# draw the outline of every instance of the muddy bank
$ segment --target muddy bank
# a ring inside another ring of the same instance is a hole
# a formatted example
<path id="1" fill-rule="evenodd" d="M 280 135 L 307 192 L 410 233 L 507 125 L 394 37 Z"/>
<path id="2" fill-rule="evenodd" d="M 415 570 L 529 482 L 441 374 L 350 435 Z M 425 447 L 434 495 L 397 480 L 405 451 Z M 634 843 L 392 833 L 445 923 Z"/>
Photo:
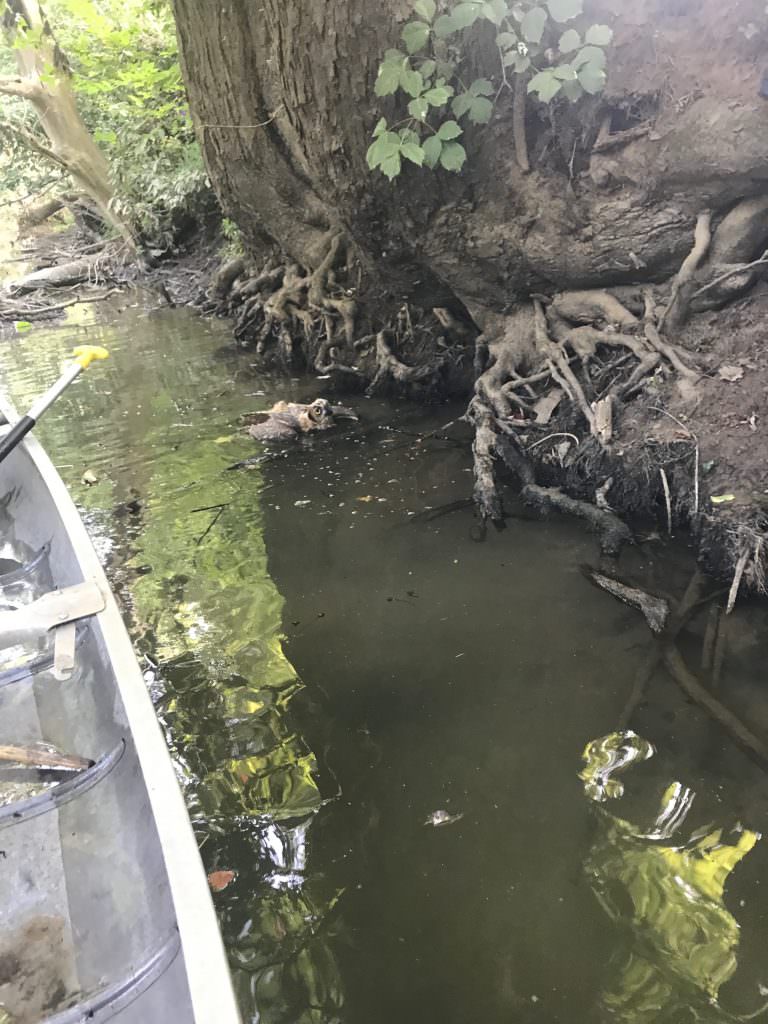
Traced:
<path id="1" fill-rule="evenodd" d="M 288 373 L 305 372 L 318 376 L 318 393 L 394 394 L 425 403 L 465 395 L 470 402 L 463 422 L 448 427 L 462 437 L 472 427 L 475 462 L 475 497 L 481 521 L 502 524 L 515 493 L 537 512 L 576 514 L 600 535 L 603 554 L 614 555 L 633 538 L 624 521 L 652 522 L 662 533 L 689 531 L 704 569 L 729 582 L 738 571 L 740 588 L 762 590 L 768 475 L 764 460 L 768 360 L 761 342 L 761 325 L 768 306 L 768 285 L 759 277 L 765 266 L 741 269 L 765 239 L 750 217 L 723 219 L 710 235 L 709 254 L 688 280 L 683 269 L 665 284 L 541 295 L 481 325 L 457 307 L 423 310 L 406 302 L 384 322 L 356 303 L 342 244 L 335 240 L 321 269 L 312 273 L 273 256 L 256 268 L 243 259 L 227 263 L 213 276 L 199 304 L 202 313 L 233 318 L 234 344 L 252 351 L 256 364 Z"/>
<path id="2" fill-rule="evenodd" d="M 751 216 L 734 233 L 733 218 L 716 232 L 709 263 L 689 287 L 682 316 L 674 311 L 676 277 L 663 285 L 541 295 L 480 327 L 464 309 L 440 307 L 425 310 L 406 302 L 388 318 L 357 303 L 343 238 L 335 236 L 318 271 L 310 272 L 270 254 L 258 265 L 244 257 L 220 262 L 221 241 L 209 233 L 122 277 L 113 260 L 103 278 L 86 280 L 62 304 L 50 279 L 40 288 L 12 289 L 13 302 L 35 302 L 55 317 L 70 303 L 104 297 L 115 282 L 153 288 L 160 304 L 192 305 L 204 315 L 232 318 L 234 344 L 253 353 L 254 364 L 289 374 L 308 373 L 318 377 L 318 394 L 398 395 L 423 403 L 465 396 L 470 403 L 463 421 L 448 426 L 447 431 L 475 446 L 475 496 L 480 522 L 502 525 L 517 494 L 537 514 L 574 513 L 599 535 L 603 554 L 615 555 L 634 538 L 627 523 L 638 522 L 664 533 L 688 531 L 704 569 L 731 584 L 738 575 L 739 590 L 764 590 L 764 539 L 768 525 L 768 474 L 764 454 L 768 393 L 768 359 L 760 336 L 768 305 L 768 284 L 759 277 L 763 266 L 735 273 L 719 286 L 709 287 L 722 273 L 724 240 L 730 242 L 729 260 L 746 262 L 765 241 Z M 36 240 L 37 261 L 58 269 L 50 254 L 64 252 L 61 235 Z M 721 309 L 698 309 L 709 289 Z M 83 237 L 70 233 L 70 256 L 84 244 Z"/>

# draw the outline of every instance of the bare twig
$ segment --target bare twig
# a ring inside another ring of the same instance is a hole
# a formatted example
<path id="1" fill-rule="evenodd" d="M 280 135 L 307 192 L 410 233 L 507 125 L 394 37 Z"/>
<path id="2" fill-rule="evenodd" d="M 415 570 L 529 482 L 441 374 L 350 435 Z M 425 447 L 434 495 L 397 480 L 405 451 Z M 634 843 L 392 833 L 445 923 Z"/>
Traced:
<path id="1" fill-rule="evenodd" d="M 761 257 L 747 264 L 741 265 L 726 272 L 720 275 L 704 286 L 700 288 L 692 294 L 691 299 L 695 298 L 703 294 L 732 277 L 736 276 L 747 271 L 763 265 L 768 265 L 768 248 Z"/>
<path id="2" fill-rule="evenodd" d="M 534 443 L 525 449 L 526 453 L 530 451 L 552 439 L 560 437 L 564 437 L 572 439 L 576 444 L 578 446 L 580 442 L 578 437 L 572 433 L 564 432 L 557 432 L 548 435 Z"/>
<path id="3" fill-rule="evenodd" d="M 266 127 L 274 121 L 278 115 L 284 108 L 284 104 L 281 103 L 270 116 L 267 120 L 259 123 L 251 124 L 221 123 L 205 123 L 198 125 L 202 129 L 258 129 Z"/>
<path id="4" fill-rule="evenodd" d="M 665 498 L 667 518 L 667 524 L 668 534 L 672 536 L 672 513 L 670 489 L 666 473 L 663 467 L 660 467 L 660 475 L 664 492 Z"/>
<path id="5" fill-rule="evenodd" d="M 735 570 L 733 581 L 729 592 L 726 610 L 726 615 L 730 615 L 734 608 L 742 578 L 751 553 L 749 548 L 746 544 L 739 557 Z"/>

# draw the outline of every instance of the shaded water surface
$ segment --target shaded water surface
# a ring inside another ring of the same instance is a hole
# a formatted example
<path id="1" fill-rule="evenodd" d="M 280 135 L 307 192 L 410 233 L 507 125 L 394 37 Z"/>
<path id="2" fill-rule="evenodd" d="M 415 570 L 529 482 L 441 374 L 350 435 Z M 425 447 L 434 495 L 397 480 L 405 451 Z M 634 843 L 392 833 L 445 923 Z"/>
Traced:
<path id="1" fill-rule="evenodd" d="M 593 540 L 573 523 L 514 520 L 480 544 L 470 508 L 431 518 L 423 512 L 465 499 L 472 490 L 468 448 L 443 439 L 438 429 L 457 412 L 357 400 L 361 424 L 280 450 L 246 470 L 228 466 L 264 451 L 243 435 L 239 417 L 285 397 L 314 397 L 321 383 L 263 379 L 229 347 L 228 327 L 126 300 L 96 321 L 36 330 L 1 343 L 1 367 L 8 391 L 22 407 L 50 381 L 73 343 L 106 344 L 113 358 L 77 383 L 38 431 L 77 499 L 123 605 L 172 749 L 209 871 L 235 871 L 235 881 L 215 896 L 246 1020 L 268 1024 L 423 1024 L 731 1021 L 759 1009 L 768 985 L 765 844 L 757 838 L 768 822 L 765 778 L 660 675 L 632 726 L 646 741 L 613 735 L 649 641 L 641 620 L 586 583 L 577 566 L 597 558 Z M 765 610 L 754 604 L 734 619 L 723 687 L 742 713 L 767 730 Z M 625 564 L 651 584 L 681 593 L 691 568 L 680 550 L 653 538 L 625 556 Z M 704 618 L 684 638 L 685 657 L 697 668 Z M 620 775 L 611 766 L 635 761 Z"/>

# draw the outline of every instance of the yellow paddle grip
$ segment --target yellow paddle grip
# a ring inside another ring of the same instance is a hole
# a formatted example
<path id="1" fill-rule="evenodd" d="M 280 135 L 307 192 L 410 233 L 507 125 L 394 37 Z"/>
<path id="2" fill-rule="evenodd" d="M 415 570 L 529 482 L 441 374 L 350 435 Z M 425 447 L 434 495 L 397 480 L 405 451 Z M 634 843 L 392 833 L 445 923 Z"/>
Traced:
<path id="1" fill-rule="evenodd" d="M 109 353 L 105 348 L 98 346 L 85 345 L 74 348 L 72 355 L 74 359 L 83 369 L 87 369 L 92 362 L 96 360 L 103 360 L 109 358 Z"/>

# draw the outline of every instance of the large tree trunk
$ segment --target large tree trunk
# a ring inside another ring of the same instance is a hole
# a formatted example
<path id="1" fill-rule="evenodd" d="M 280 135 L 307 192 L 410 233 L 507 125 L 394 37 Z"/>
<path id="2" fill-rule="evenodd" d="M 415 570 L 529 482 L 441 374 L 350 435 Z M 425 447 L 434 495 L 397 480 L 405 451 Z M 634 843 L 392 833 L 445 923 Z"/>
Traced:
<path id="1" fill-rule="evenodd" d="M 51 29 L 37 0 L 4 0 L 3 25 L 6 36 L 15 46 L 19 76 L 0 78 L 0 93 L 23 98 L 32 104 L 45 135 L 46 142 L 19 127 L 13 128 L 21 141 L 39 155 L 55 163 L 69 173 L 76 185 L 94 200 L 105 222 L 115 228 L 133 248 L 134 242 L 131 230 L 112 208 L 113 190 L 108 162 L 85 125 L 80 115 L 71 82 L 67 61 L 57 45 Z M 31 41 L 29 46 L 24 45 L 27 36 Z"/>
<path id="2" fill-rule="evenodd" d="M 326 3 L 268 0 L 256 6 L 244 0 L 175 0 L 182 57 L 192 106 L 211 175 L 225 208 L 255 246 L 268 235 L 299 262 L 313 264 L 330 228 L 348 231 L 368 269 L 375 267 L 394 293 L 439 304 L 451 291 L 481 317 L 483 309 L 499 310 L 533 290 L 573 288 L 624 282 L 669 277 L 687 251 L 698 212 L 705 207 L 721 213 L 738 199 L 768 188 L 768 105 L 760 96 L 762 33 L 750 39 L 738 27 L 765 21 L 761 0 L 677 0 L 622 0 L 589 4 L 592 20 L 612 23 L 615 31 L 606 92 L 598 101 L 583 102 L 578 121 L 564 105 L 550 113 L 529 99 L 528 130 L 534 173 L 527 177 L 514 159 L 512 98 L 504 93 L 491 125 L 468 132 L 469 163 L 461 176 L 410 167 L 392 185 L 364 163 L 371 131 L 382 111 L 372 89 L 383 50 L 396 42 L 411 4 L 350 0 Z M 599 152 L 591 152 L 601 123 L 614 133 L 634 120 L 646 123 L 649 132 L 614 147 L 603 137 Z M 480 30 L 473 46 L 478 70 L 493 75 L 498 55 Z"/>
<path id="3" fill-rule="evenodd" d="M 257 343 L 257 354 L 278 350 L 289 365 L 302 348 L 305 364 L 340 384 L 421 394 L 475 384 L 467 418 L 475 425 L 475 497 L 485 519 L 504 515 L 497 477 L 501 466 L 515 474 L 528 504 L 578 513 L 602 533 L 604 550 L 613 552 L 626 537 L 604 497 L 613 480 L 612 507 L 652 514 L 660 501 L 671 529 L 674 505 L 704 532 L 719 529 L 720 571 L 735 554 L 725 526 L 702 514 L 709 500 L 701 480 L 698 435 L 685 425 L 696 454 L 678 480 L 670 479 L 640 432 L 624 447 L 621 410 L 632 403 L 625 425 L 658 402 L 658 382 L 677 381 L 688 411 L 700 405 L 703 369 L 677 347 L 690 310 L 715 308 L 752 286 L 768 265 L 768 109 L 764 83 L 766 26 L 763 0 L 586 0 L 585 23 L 607 23 L 613 30 L 605 91 L 572 105 L 561 99 L 547 106 L 515 89 L 500 92 L 490 124 L 464 130 L 467 164 L 460 175 L 407 165 L 392 184 L 365 164 L 372 131 L 382 113 L 393 125 L 405 112 L 396 99 L 376 100 L 374 85 L 383 51 L 396 44 L 412 8 L 408 0 L 339 0 L 319 4 L 298 0 L 174 0 L 182 60 L 193 112 L 211 177 L 226 212 L 239 226 L 252 256 L 277 248 L 254 277 L 235 279 L 228 307 L 239 316 L 235 336 Z M 463 41 L 468 82 L 479 76 L 497 80 L 498 53 L 489 24 L 471 29 Z M 715 433 L 705 458 L 728 462 Z M 540 486 L 537 477 L 567 486 L 570 495 Z M 477 336 L 473 366 L 465 331 Z M 761 559 L 755 554 L 753 578 L 761 581 Z M 558 456 L 547 439 L 566 439 Z"/>

